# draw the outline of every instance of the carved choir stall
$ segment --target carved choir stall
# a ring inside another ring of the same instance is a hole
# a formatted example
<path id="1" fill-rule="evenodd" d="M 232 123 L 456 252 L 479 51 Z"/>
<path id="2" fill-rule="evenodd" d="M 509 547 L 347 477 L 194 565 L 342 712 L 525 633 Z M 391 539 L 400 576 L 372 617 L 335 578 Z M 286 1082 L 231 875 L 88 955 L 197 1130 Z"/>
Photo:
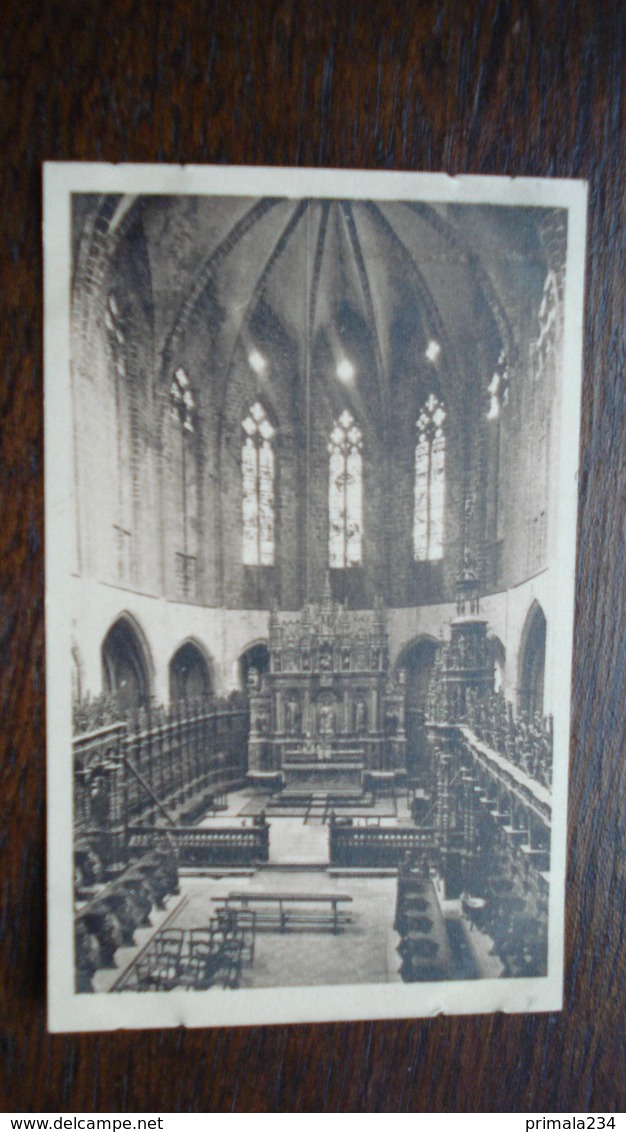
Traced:
<path id="1" fill-rule="evenodd" d="M 250 716 L 249 777 L 253 783 L 280 785 L 286 797 L 318 793 L 358 797 L 367 789 L 404 777 L 406 764 L 405 698 L 402 673 L 395 682 L 390 678 L 386 610 L 379 599 L 372 611 L 353 611 L 333 601 L 328 577 L 320 604 L 309 603 L 300 613 L 271 611 L 269 643 L 269 671 L 262 676 L 254 669 L 249 675 Z"/>

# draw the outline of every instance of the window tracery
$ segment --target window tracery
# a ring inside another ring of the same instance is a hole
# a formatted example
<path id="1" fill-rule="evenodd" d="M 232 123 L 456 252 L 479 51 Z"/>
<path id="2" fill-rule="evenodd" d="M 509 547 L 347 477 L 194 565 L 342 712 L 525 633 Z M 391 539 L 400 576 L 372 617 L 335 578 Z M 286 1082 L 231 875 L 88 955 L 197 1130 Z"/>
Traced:
<path id="1" fill-rule="evenodd" d="M 328 445 L 329 459 L 329 564 L 331 568 L 342 569 L 360 565 L 362 561 L 362 494 L 363 490 L 362 433 L 349 410 L 345 409 L 334 424 Z"/>
<path id="2" fill-rule="evenodd" d="M 551 271 L 546 279 L 538 314 L 539 326 L 539 333 L 534 346 L 534 355 L 533 359 L 535 380 L 542 378 L 546 373 L 551 374 L 554 367 L 554 357 L 557 345 L 559 302 L 557 283 L 554 275 Z"/>
<path id="3" fill-rule="evenodd" d="M 196 552 L 198 495 L 197 490 L 197 467 L 193 442 L 196 425 L 196 407 L 194 394 L 188 376 L 182 368 L 177 368 L 170 386 L 170 418 L 173 423 L 173 434 L 171 442 L 172 473 L 174 477 L 174 523 L 172 529 L 176 531 L 175 563 L 176 585 L 179 596 L 185 599 L 196 597 L 196 578 L 197 556 Z"/>
<path id="4" fill-rule="evenodd" d="M 415 488 L 413 538 L 414 559 L 418 562 L 440 560 L 443 555 L 445 489 L 445 454 L 446 442 L 444 428 L 446 413 L 443 402 L 432 392 L 425 401 L 417 421 L 417 442 L 415 452 Z"/>
<path id="5" fill-rule="evenodd" d="M 501 349 L 492 378 L 487 388 L 490 398 L 489 409 L 487 415 L 487 420 L 496 420 L 500 417 L 502 409 L 508 404 L 509 370 L 506 352 Z"/>
<path id="6" fill-rule="evenodd" d="M 533 376 L 531 417 L 532 423 L 530 462 L 532 477 L 529 483 L 529 537 L 528 541 L 529 569 L 539 569 L 545 564 L 547 549 L 547 514 L 548 510 L 551 419 L 551 403 L 555 385 L 560 336 L 560 303 L 556 279 L 551 271 L 546 279 L 538 314 L 539 332 L 531 348 L 531 363 Z"/>
<path id="7" fill-rule="evenodd" d="M 509 401 L 510 371 L 507 353 L 503 347 L 499 353 L 492 376 L 487 386 L 489 406 L 486 416 L 492 426 L 486 439 L 489 453 L 486 477 L 487 487 L 487 536 L 485 548 L 485 573 L 489 583 L 495 587 L 501 583 L 503 542 L 501 530 L 500 499 L 500 477 L 502 430 L 504 418 L 504 411 Z"/>
<path id="8" fill-rule="evenodd" d="M 113 383 L 115 403 L 115 423 L 116 435 L 115 451 L 116 503 L 114 515 L 113 530 L 116 563 L 114 574 L 116 581 L 127 584 L 133 581 L 133 499 L 134 473 L 132 417 L 133 413 L 132 386 L 128 379 L 126 351 L 125 321 L 116 293 L 112 291 L 108 294 L 104 316 L 113 370 Z"/>
<path id="9" fill-rule="evenodd" d="M 255 401 L 242 423 L 243 432 L 242 459 L 242 518 L 243 522 L 242 561 L 245 566 L 273 566 L 275 561 L 275 463 L 274 440 L 276 432 L 261 402 Z"/>

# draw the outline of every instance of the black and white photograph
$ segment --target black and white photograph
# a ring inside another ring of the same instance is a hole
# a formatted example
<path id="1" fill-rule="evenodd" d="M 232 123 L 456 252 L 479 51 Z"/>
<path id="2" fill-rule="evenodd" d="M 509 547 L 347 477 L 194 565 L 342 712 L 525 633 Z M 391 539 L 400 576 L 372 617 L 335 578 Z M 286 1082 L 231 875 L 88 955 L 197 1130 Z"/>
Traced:
<path id="1" fill-rule="evenodd" d="M 561 1003 L 569 718 L 573 615 L 586 193 L 583 182 L 279 169 L 57 164 L 46 166 L 45 190 L 49 1024 L 55 1030 L 227 1025 L 558 1009 Z"/>

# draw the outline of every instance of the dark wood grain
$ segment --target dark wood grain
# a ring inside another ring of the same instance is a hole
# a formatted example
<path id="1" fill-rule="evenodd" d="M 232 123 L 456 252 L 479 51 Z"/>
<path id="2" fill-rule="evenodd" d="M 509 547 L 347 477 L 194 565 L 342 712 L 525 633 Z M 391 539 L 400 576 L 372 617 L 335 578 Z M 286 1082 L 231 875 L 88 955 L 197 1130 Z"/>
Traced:
<path id="1" fill-rule="evenodd" d="M 5 1110 L 380 1111 L 429 1110 L 622 1110 L 626 1099 L 625 1012 L 624 730 L 626 691 L 624 540 L 626 198 L 623 177 L 625 136 L 624 61 L 625 6 L 614 0 L 475 2 L 310 0 L 175 0 L 4 0 L 2 39 L 0 337 L 1 448 L 0 601 L 2 736 L 0 866 L 0 1102 Z M 47 1036 L 44 997 L 44 761 L 41 161 L 49 159 L 267 163 L 587 177 L 591 184 L 570 819 L 566 1002 L 563 1014 L 224 1030 Z"/>

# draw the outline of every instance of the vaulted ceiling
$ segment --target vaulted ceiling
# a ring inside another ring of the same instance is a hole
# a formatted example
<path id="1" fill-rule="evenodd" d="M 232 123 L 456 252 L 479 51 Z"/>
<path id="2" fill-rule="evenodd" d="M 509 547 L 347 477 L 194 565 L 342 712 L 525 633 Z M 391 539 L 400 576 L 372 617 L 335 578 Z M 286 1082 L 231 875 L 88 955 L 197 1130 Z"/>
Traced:
<path id="1" fill-rule="evenodd" d="M 211 373 L 226 389 L 238 349 L 254 350 L 259 326 L 270 321 L 290 343 L 302 373 L 322 341 L 337 365 L 346 358 L 359 369 L 359 352 L 368 354 L 369 381 L 377 382 L 377 400 L 383 408 L 397 379 L 398 357 L 404 347 L 422 358 L 430 342 L 436 341 L 447 386 L 464 398 L 470 383 L 487 380 L 500 350 L 505 349 L 511 366 L 524 365 L 533 314 L 538 308 L 547 265 L 540 237 L 538 210 L 383 201 L 308 200 L 201 197 L 88 198 L 76 204 L 77 279 L 94 276 L 94 258 L 109 257 L 99 274 L 105 279 L 133 256 L 144 261 L 137 274 L 150 301 L 156 368 L 166 380 L 198 312 L 211 310 Z"/>

